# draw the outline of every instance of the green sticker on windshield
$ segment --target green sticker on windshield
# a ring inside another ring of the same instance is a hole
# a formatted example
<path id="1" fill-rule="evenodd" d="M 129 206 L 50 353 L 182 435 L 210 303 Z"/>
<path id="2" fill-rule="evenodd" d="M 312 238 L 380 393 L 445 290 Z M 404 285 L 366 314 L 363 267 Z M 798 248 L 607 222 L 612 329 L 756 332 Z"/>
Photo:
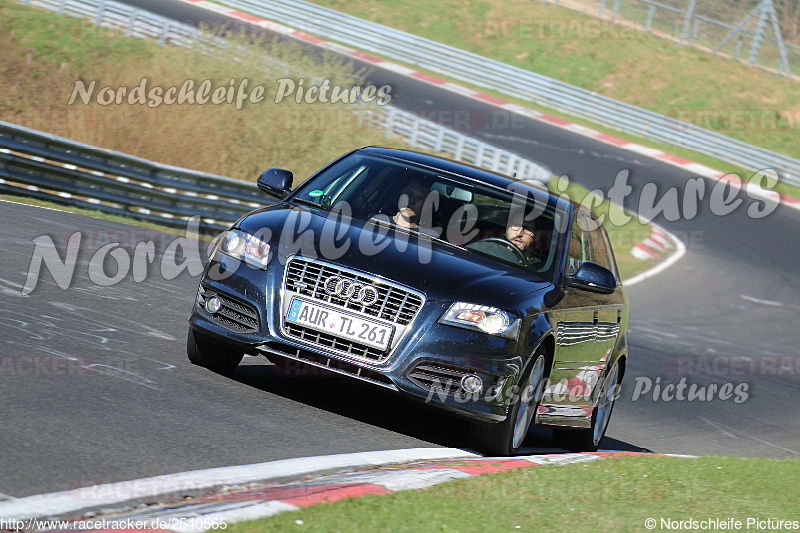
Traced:
<path id="1" fill-rule="evenodd" d="M 308 193 L 310 197 L 317 197 L 322 196 L 324 195 L 324 191 L 320 190 L 315 190 Z"/>

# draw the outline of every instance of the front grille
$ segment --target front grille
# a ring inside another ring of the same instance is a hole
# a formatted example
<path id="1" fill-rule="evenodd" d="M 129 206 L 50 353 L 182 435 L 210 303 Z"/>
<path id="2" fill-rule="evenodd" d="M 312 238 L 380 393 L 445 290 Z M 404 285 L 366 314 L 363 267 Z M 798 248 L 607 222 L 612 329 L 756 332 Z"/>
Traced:
<path id="1" fill-rule="evenodd" d="M 283 322 L 283 331 L 289 337 L 333 350 L 369 363 L 379 363 L 385 361 L 402 332 L 403 328 L 411 323 L 424 303 L 424 299 L 421 295 L 388 281 L 377 279 L 332 265 L 332 264 L 296 257 L 289 260 L 286 268 L 285 287 L 287 295 L 295 294 L 321 303 L 332 304 L 368 318 L 376 318 L 394 323 L 399 330 L 394 342 L 386 350 L 382 350 L 311 329 L 302 325 Z M 376 288 L 378 297 L 372 302 L 364 304 L 330 294 L 326 289 L 326 282 L 335 275 L 349 282 Z"/>
<path id="2" fill-rule="evenodd" d="M 259 346 L 259 350 L 271 355 L 275 355 L 281 358 L 293 360 L 338 374 L 358 379 L 397 391 L 396 387 L 390 378 L 378 372 L 358 365 L 319 354 L 299 348 L 291 347 L 276 343 Z"/>
<path id="3" fill-rule="evenodd" d="M 316 331 L 297 324 L 285 323 L 285 329 L 288 334 L 316 345 L 321 345 L 338 351 L 342 351 L 360 358 L 367 359 L 374 362 L 379 362 L 385 357 L 385 353 L 377 349 L 344 339 L 338 338 L 323 332 Z"/>
<path id="4" fill-rule="evenodd" d="M 200 303 L 205 307 L 206 301 L 214 295 L 221 301 L 222 305 L 218 312 L 211 314 L 211 319 L 229 329 L 239 332 L 253 332 L 258 330 L 258 315 L 256 309 L 250 305 L 233 299 L 226 295 L 220 293 L 216 293 L 201 287 L 199 294 Z"/>
<path id="5" fill-rule="evenodd" d="M 422 297 L 405 289 L 323 263 L 300 258 L 294 258 L 288 262 L 286 277 L 286 289 L 325 302 L 332 303 L 354 311 L 403 325 L 409 325 L 424 302 Z M 328 294 L 325 289 L 325 281 L 334 275 L 356 283 L 373 285 L 378 291 L 379 297 L 375 303 L 365 305 Z"/>
<path id="6" fill-rule="evenodd" d="M 461 381 L 464 376 L 469 374 L 469 372 L 437 364 L 426 363 L 417 365 L 407 376 L 418 385 L 431 391 L 436 391 L 448 394 L 454 394 L 461 391 Z"/>

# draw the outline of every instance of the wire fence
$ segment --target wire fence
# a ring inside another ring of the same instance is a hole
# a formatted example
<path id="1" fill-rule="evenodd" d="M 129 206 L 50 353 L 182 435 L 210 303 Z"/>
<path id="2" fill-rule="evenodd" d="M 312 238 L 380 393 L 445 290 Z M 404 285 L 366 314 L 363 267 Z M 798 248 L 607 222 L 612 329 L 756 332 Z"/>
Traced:
<path id="1" fill-rule="evenodd" d="M 543 3 L 553 3 L 621 24 L 626 24 L 645 31 L 714 53 L 728 56 L 739 61 L 777 73 L 791 79 L 800 79 L 791 73 L 800 73 L 800 3 L 791 0 L 542 0 Z"/>

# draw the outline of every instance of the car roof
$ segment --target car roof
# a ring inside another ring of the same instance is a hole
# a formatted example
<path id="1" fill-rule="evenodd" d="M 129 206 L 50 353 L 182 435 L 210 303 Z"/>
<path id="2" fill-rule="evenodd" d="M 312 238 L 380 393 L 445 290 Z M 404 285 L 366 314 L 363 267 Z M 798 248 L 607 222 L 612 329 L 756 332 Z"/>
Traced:
<path id="1" fill-rule="evenodd" d="M 442 170 L 450 173 L 468 178 L 506 190 L 512 183 L 529 188 L 535 195 L 540 196 L 544 193 L 550 196 L 549 203 L 564 211 L 570 211 L 569 206 L 578 207 L 575 202 L 569 201 L 550 192 L 540 183 L 504 176 L 476 166 L 442 157 L 406 149 L 402 149 L 379 146 L 370 146 L 356 150 L 359 151 L 409 162 Z"/>

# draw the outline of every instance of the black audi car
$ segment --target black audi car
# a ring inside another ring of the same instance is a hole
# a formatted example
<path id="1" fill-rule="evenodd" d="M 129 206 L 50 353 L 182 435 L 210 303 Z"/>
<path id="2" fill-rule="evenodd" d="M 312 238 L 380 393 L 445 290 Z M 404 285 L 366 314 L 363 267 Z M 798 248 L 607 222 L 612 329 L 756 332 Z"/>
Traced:
<path id="1" fill-rule="evenodd" d="M 606 232 L 593 213 L 546 190 L 541 184 L 508 178 L 478 168 L 416 152 L 370 146 L 344 154 L 291 191 L 292 173 L 273 168 L 260 175 L 257 186 L 280 202 L 247 214 L 217 239 L 201 281 L 190 323 L 186 352 L 192 362 L 223 374 L 234 370 L 245 354 L 263 355 L 276 364 L 301 363 L 373 384 L 448 410 L 472 421 L 474 448 L 491 455 L 517 454 L 532 424 L 552 426 L 557 443 L 572 450 L 596 450 L 603 437 L 626 365 L 628 305 Z"/>

